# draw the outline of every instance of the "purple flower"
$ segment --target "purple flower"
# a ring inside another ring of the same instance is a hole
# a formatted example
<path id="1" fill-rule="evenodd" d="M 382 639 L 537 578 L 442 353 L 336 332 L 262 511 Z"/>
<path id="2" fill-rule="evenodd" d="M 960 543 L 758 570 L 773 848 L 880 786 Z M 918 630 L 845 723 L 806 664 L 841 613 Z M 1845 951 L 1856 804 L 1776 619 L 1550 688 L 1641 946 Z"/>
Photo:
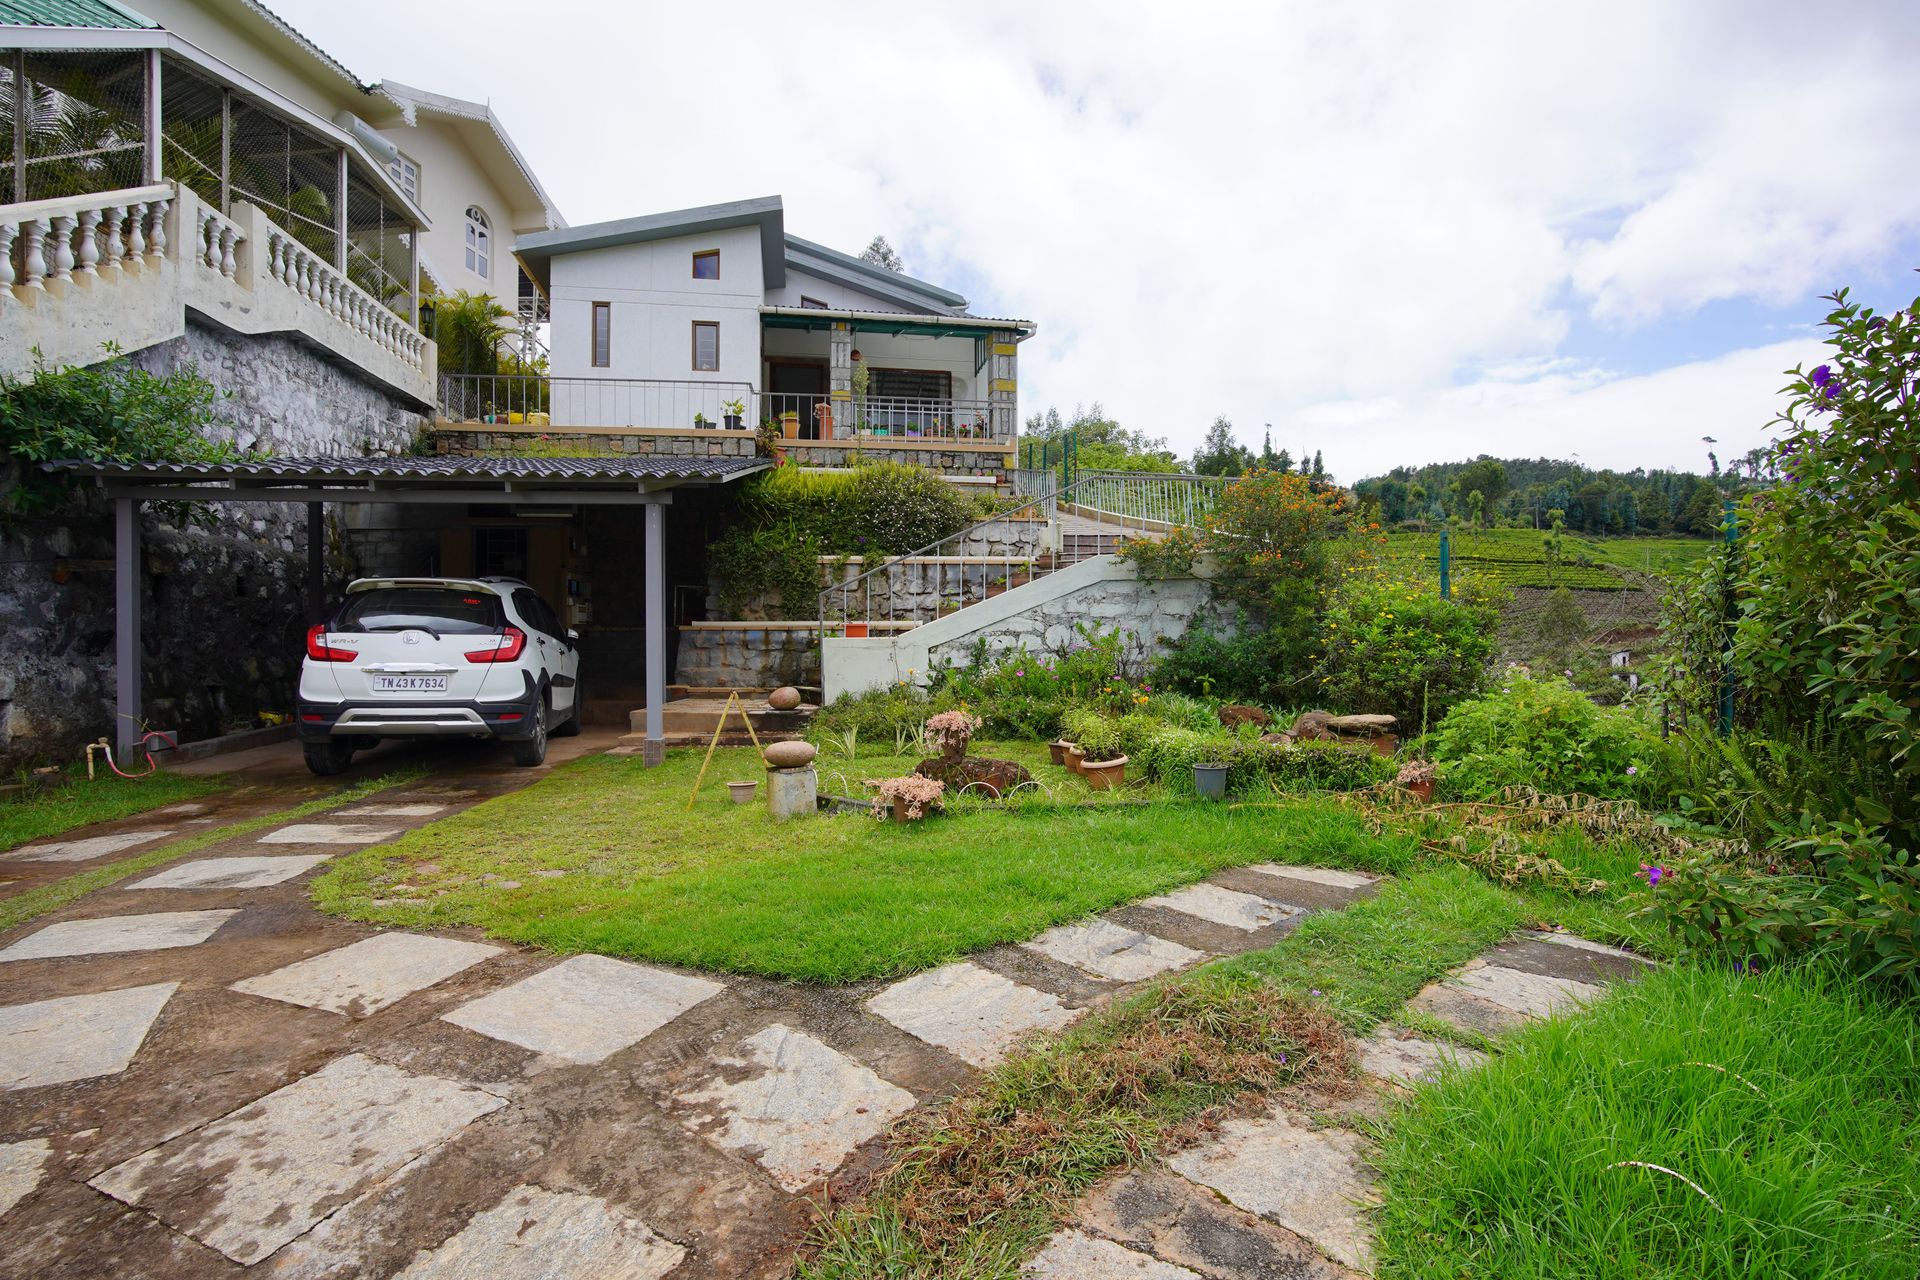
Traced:
<path id="1" fill-rule="evenodd" d="M 1310 989 L 1310 996 L 1315 997 L 1321 996 L 1322 992 L 1318 989 Z"/>
<path id="2" fill-rule="evenodd" d="M 1627 776 L 1631 777 L 1637 775 L 1637 766 L 1629 765 L 1625 771 Z"/>
<path id="3" fill-rule="evenodd" d="M 1647 880 L 1649 887 L 1656 887 L 1660 881 L 1667 873 L 1667 869 L 1658 865 L 1640 864 L 1640 871 Z"/>
<path id="4" fill-rule="evenodd" d="M 1829 365 L 1823 364 L 1814 368 L 1811 373 L 1810 378 L 1813 384 L 1818 387 L 1827 387 L 1834 377 Z"/>

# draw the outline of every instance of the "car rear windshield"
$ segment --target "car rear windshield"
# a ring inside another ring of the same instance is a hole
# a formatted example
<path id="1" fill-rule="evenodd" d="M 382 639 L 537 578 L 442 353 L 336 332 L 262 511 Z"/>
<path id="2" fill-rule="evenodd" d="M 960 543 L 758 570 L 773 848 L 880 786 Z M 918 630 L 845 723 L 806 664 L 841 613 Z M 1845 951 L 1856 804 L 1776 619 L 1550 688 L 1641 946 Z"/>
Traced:
<path id="1" fill-rule="evenodd" d="M 499 632 L 505 620 L 499 599 L 490 593 L 466 591 L 446 587 L 400 586 L 365 590 L 349 596 L 334 620 L 333 629 L 345 631 L 392 631 L 421 628 L 441 634 L 474 634 Z"/>

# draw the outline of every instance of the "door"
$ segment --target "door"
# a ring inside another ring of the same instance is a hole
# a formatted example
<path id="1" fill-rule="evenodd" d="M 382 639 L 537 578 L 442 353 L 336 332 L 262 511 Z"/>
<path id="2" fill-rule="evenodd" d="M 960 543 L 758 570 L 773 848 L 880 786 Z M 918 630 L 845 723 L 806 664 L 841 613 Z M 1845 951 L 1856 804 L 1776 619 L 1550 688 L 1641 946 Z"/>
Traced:
<path id="1" fill-rule="evenodd" d="M 531 628 L 535 649 L 548 682 L 553 722 L 562 724 L 570 717 L 579 695 L 579 655 L 577 646 L 569 639 L 564 625 L 542 597 L 525 587 L 514 589 L 513 599 L 516 610 Z"/>

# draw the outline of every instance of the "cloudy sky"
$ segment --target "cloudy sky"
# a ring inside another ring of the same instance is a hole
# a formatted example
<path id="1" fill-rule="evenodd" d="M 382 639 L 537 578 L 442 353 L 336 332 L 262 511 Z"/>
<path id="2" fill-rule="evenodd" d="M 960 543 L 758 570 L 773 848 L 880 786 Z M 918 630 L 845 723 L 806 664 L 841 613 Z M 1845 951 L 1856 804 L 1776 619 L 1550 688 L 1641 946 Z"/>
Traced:
<path id="1" fill-rule="evenodd" d="M 852 251 L 884 232 L 917 275 L 968 294 L 976 313 L 1033 318 L 1040 333 L 1022 348 L 1022 411 L 1100 400 L 1111 415 L 1189 450 L 1220 413 L 1255 447 L 1269 422 L 1278 446 L 1323 450 L 1330 470 L 1350 481 L 1395 465 L 1493 454 L 1575 456 L 1595 466 L 1703 466 L 1708 434 L 1725 458 L 1763 442 L 1785 368 L 1818 355 L 1819 295 L 1842 283 L 1882 307 L 1920 293 L 1919 5 L 1892 0 L 1837 8 L 1779 3 L 1261 5 L 1116 3 L 795 5 L 491 4 L 484 0 L 274 0 L 275 9 L 357 73 L 491 102 L 573 224 L 773 193 L 784 196 L 790 232 Z"/>

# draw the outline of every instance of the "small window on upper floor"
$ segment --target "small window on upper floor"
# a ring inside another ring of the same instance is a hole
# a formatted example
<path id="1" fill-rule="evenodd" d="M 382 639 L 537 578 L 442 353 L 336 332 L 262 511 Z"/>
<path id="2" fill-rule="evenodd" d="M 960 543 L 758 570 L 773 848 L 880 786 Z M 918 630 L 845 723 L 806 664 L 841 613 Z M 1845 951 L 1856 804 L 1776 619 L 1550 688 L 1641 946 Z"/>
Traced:
<path id="1" fill-rule="evenodd" d="M 720 254 L 718 250 L 695 252 L 692 257 L 692 279 L 715 280 L 720 279 Z"/>
<path id="2" fill-rule="evenodd" d="M 490 224 L 485 214 L 479 208 L 469 206 L 465 213 L 465 241 L 464 254 L 466 267 L 483 278 L 490 278 Z"/>
<path id="3" fill-rule="evenodd" d="M 417 163 L 403 153 L 396 153 L 396 157 L 388 166 L 389 172 L 405 195 L 417 205 L 419 202 L 419 171 Z"/>
<path id="4" fill-rule="evenodd" d="M 807 309 L 828 309 L 828 304 L 820 300 L 803 295 L 800 300 L 800 307 Z"/>
<path id="5" fill-rule="evenodd" d="M 692 367 L 694 371 L 719 371 L 719 323 L 696 321 L 692 323 Z"/>
<path id="6" fill-rule="evenodd" d="M 592 367 L 610 367 L 610 331 L 611 307 L 609 302 L 593 302 L 592 307 L 591 359 Z"/>

